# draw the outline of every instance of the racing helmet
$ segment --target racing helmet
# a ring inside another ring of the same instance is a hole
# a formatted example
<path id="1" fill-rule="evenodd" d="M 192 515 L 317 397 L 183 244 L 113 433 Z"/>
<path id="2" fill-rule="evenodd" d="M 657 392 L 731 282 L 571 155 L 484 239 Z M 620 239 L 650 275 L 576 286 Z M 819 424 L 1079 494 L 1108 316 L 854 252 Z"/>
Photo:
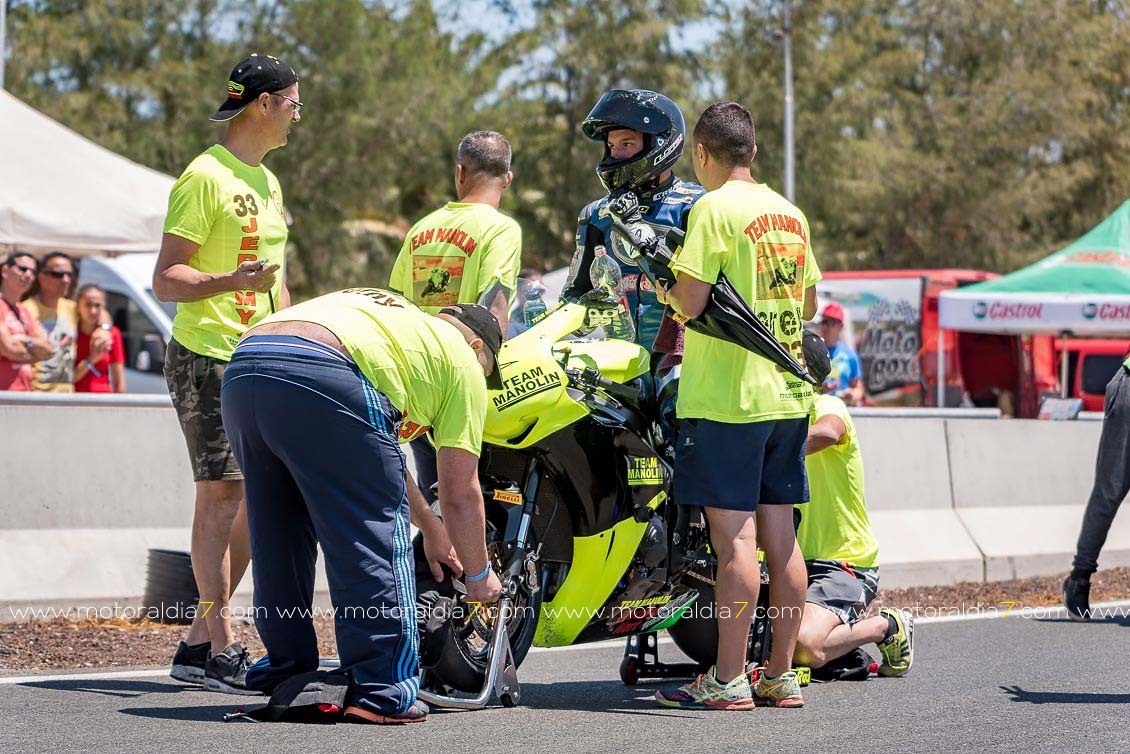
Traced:
<path id="1" fill-rule="evenodd" d="M 609 193 L 616 191 L 631 191 L 645 195 L 657 186 L 659 176 L 672 167 L 682 154 L 685 140 L 685 121 L 677 105 L 667 97 L 649 90 L 634 90 L 612 89 L 603 95 L 582 123 L 582 130 L 589 139 L 605 143 L 604 157 L 597 165 L 596 172 L 602 184 Z M 641 132 L 644 137 L 644 147 L 638 155 L 624 159 L 613 159 L 610 155 L 606 139 L 608 132 L 617 129 L 629 129 Z"/>

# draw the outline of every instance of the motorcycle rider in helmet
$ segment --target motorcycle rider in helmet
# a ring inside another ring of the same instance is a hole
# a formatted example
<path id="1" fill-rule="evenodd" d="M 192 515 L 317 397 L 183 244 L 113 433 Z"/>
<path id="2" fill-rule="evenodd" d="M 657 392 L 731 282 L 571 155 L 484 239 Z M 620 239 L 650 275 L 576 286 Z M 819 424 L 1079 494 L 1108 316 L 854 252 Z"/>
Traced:
<path id="1" fill-rule="evenodd" d="M 671 170 L 684 151 L 685 123 L 678 106 L 668 98 L 653 91 L 612 89 L 604 94 L 581 124 L 587 138 L 604 143 L 604 154 L 595 171 L 608 194 L 584 207 L 578 219 L 576 245 L 563 298 L 574 302 L 591 289 L 590 269 L 599 246 L 620 266 L 629 309 L 636 327 L 636 342 L 652 353 L 652 374 L 659 372 L 660 382 L 656 394 L 682 355 L 682 326 L 663 314 L 665 309 L 622 238 L 613 232 L 607 204 L 626 192 L 633 192 L 640 202 L 644 220 L 673 251 L 682 244 L 691 207 L 706 191 L 699 185 L 679 179 Z"/>

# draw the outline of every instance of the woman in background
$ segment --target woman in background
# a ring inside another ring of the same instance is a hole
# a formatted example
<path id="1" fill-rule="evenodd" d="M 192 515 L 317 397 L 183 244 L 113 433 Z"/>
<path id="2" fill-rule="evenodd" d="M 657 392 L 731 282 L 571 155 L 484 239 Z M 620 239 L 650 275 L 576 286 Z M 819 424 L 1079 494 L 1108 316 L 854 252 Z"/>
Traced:
<path id="1" fill-rule="evenodd" d="M 106 306 L 105 292 L 98 285 L 85 285 L 78 291 L 77 304 L 79 323 L 74 375 L 76 392 L 110 393 L 122 393 L 126 391 L 124 366 L 125 358 L 121 333 L 117 327 L 102 321 Z M 100 329 L 108 330 L 110 334 L 109 344 L 95 338 L 92 344 L 92 335 Z"/>

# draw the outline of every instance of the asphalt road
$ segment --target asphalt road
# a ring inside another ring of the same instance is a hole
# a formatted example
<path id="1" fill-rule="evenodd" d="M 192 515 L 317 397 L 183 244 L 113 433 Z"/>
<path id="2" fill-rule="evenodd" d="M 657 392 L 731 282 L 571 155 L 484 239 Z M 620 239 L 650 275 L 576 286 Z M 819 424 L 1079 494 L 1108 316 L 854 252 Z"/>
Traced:
<path id="1" fill-rule="evenodd" d="M 351 725 L 315 726 L 218 722 L 222 714 L 256 699 L 206 693 L 161 677 L 92 677 L 75 680 L 0 681 L 0 752 L 203 752 L 221 754 L 278 752 L 427 751 L 433 752 L 530 751 L 542 754 L 620 750 L 834 752 L 1130 752 L 1130 619 L 1117 617 L 1082 626 L 1060 618 L 1041 620 L 1011 617 L 1005 619 L 934 623 L 917 627 L 915 671 L 906 678 L 814 685 L 805 689 L 806 707 L 799 710 L 760 709 L 748 712 L 688 712 L 658 708 L 650 697 L 655 687 L 626 688 L 617 679 L 620 648 L 606 647 L 532 653 L 521 669 L 522 705 L 514 709 L 435 713 L 425 724 L 395 728 Z M 667 643 L 660 655 L 675 660 L 677 651 Z"/>

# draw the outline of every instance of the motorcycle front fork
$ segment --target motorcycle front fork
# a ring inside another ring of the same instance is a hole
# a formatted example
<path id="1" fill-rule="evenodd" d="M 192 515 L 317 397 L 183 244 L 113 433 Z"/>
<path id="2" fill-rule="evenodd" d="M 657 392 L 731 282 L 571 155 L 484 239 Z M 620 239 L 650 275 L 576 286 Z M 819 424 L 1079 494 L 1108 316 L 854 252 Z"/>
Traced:
<path id="1" fill-rule="evenodd" d="M 482 689 L 474 697 L 459 697 L 443 695 L 421 690 L 417 697 L 432 706 L 459 709 L 482 709 L 486 707 L 496 695 L 504 707 L 515 707 L 520 699 L 520 691 L 508 628 L 511 610 L 522 579 L 526 577 L 527 564 L 526 543 L 535 507 L 535 502 L 540 476 L 536 466 L 528 468 L 521 512 L 513 545 L 501 574 L 502 592 L 487 655 L 487 671 Z"/>

